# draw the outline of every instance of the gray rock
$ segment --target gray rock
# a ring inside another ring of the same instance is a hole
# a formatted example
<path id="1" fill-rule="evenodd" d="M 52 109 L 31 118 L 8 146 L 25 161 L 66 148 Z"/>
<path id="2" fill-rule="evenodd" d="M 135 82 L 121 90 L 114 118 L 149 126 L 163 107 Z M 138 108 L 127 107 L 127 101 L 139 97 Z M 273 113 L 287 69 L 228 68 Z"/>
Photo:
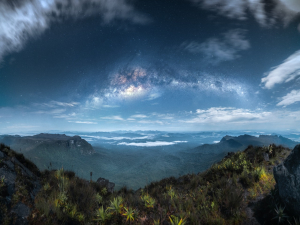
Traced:
<path id="1" fill-rule="evenodd" d="M 267 153 L 263 153 L 263 156 L 265 161 L 269 161 L 269 154 Z"/>
<path id="2" fill-rule="evenodd" d="M 101 177 L 97 179 L 97 183 L 98 183 L 102 186 L 107 186 L 109 182 L 109 180 L 104 178 L 101 178 Z"/>
<path id="3" fill-rule="evenodd" d="M 102 177 L 98 178 L 96 182 L 100 184 L 102 186 L 106 187 L 106 188 L 109 193 L 113 193 L 115 184 L 113 182 L 109 182 L 109 180 L 104 178 L 100 178 Z"/>
<path id="4" fill-rule="evenodd" d="M 16 214 L 17 216 L 17 220 L 15 224 L 22 225 L 27 225 L 28 223 L 27 219 L 30 214 L 31 211 L 29 207 L 24 204 L 20 202 L 14 207 L 13 208 L 11 212 Z"/>
<path id="5" fill-rule="evenodd" d="M 279 196 L 286 206 L 286 208 L 290 211 L 295 215 L 300 215 L 300 145 L 297 145 L 286 159 L 286 160 L 277 166 L 274 167 L 273 171 L 276 182 L 278 186 Z"/>
<path id="6" fill-rule="evenodd" d="M 14 169 L 14 164 L 9 160 L 5 161 L 2 162 L 9 168 L 9 169 L 13 171 Z"/>
<path id="7" fill-rule="evenodd" d="M 4 176 L 4 182 L 7 186 L 8 188 L 8 192 L 10 196 L 14 193 L 15 187 L 16 173 L 14 173 L 14 172 L 2 167 L 1 169 L 0 167 L 0 177 Z"/>
<path id="8" fill-rule="evenodd" d="M 5 156 L 5 154 L 4 153 L 0 151 L 0 158 L 4 158 Z"/>
<path id="9" fill-rule="evenodd" d="M 115 184 L 113 182 L 109 182 L 107 186 L 107 188 L 108 192 L 113 193 Z"/>

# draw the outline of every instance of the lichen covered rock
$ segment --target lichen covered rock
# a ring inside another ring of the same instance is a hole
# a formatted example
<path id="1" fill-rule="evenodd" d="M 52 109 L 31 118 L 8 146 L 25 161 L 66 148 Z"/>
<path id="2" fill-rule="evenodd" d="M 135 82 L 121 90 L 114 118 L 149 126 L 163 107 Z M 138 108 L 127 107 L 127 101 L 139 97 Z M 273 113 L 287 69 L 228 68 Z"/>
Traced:
<path id="1" fill-rule="evenodd" d="M 286 159 L 285 161 L 284 161 L 273 169 L 274 176 L 277 184 L 278 185 L 279 195 L 281 199 L 285 204 L 288 210 L 290 210 L 293 214 L 298 215 L 300 214 L 300 145 L 297 145 Z"/>

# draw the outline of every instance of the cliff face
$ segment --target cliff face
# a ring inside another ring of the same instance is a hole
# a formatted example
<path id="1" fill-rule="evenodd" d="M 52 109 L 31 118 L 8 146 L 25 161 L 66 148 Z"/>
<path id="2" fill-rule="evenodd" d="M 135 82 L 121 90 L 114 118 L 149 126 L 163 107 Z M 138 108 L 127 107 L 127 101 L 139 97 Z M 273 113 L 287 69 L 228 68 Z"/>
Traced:
<path id="1" fill-rule="evenodd" d="M 36 166 L 31 162 L 26 159 L 22 154 L 17 154 L 13 152 L 1 144 L 0 147 L 0 224 L 13 224 L 24 225 L 28 224 L 27 219 L 31 212 L 33 208 L 34 203 L 34 199 L 41 187 L 40 178 L 40 172 Z"/>
<path id="2" fill-rule="evenodd" d="M 25 152 L 32 151 L 69 151 L 78 152 L 85 155 L 91 155 L 95 153 L 93 147 L 86 141 L 79 136 L 75 136 L 71 137 L 63 134 L 46 134 L 42 133 L 37 135 L 31 136 L 26 136 L 22 137 L 17 135 L 13 136 L 9 135 L 4 135 L 0 137 L 0 142 L 10 146 L 11 148 L 16 150 Z"/>

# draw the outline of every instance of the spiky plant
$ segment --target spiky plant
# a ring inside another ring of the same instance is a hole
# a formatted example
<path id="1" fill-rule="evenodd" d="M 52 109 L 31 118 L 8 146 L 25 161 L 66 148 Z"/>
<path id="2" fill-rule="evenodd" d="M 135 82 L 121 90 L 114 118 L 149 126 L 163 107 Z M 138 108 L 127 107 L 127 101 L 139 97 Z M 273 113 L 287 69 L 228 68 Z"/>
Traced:
<path id="1" fill-rule="evenodd" d="M 124 207 L 124 208 L 126 212 L 122 214 L 127 217 L 126 221 L 127 223 L 128 219 L 131 225 L 131 221 L 135 221 L 134 220 L 137 215 L 135 214 L 137 214 L 134 208 L 133 210 L 131 207 L 126 208 L 128 207 Z"/>
<path id="2" fill-rule="evenodd" d="M 116 199 L 115 197 L 113 201 L 110 201 L 110 207 L 107 208 L 108 210 L 114 214 L 120 214 L 122 213 L 123 203 L 122 205 L 123 200 L 121 196 L 118 196 Z"/>
<path id="3" fill-rule="evenodd" d="M 102 197 L 98 192 L 95 196 L 95 198 L 96 202 L 100 204 L 101 203 L 103 198 Z"/>
<path id="4" fill-rule="evenodd" d="M 184 225 L 186 223 L 185 218 L 180 218 L 180 221 L 179 218 L 173 215 L 172 214 L 170 218 L 169 216 L 170 221 L 172 225 Z M 172 219 L 173 217 L 173 221 Z"/>
<path id="5" fill-rule="evenodd" d="M 108 209 L 104 210 L 103 206 L 100 207 L 102 208 L 97 209 L 95 213 L 96 219 L 93 220 L 98 221 L 100 221 L 101 225 L 103 223 L 110 218 L 110 214 L 108 213 Z"/>
<path id="6" fill-rule="evenodd" d="M 273 210 L 276 212 L 276 216 L 272 218 L 274 219 L 271 220 L 276 220 L 276 219 L 278 220 L 278 224 L 283 222 L 287 217 L 288 219 L 288 216 L 284 213 L 285 207 L 283 207 L 279 206 L 279 208 L 276 204 L 276 208 Z"/>

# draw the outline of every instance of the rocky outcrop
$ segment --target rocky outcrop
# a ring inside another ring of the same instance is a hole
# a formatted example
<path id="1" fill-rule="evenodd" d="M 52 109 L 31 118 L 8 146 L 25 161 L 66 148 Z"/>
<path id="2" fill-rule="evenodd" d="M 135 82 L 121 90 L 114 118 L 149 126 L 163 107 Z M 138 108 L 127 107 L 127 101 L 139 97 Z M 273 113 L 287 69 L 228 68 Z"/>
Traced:
<path id="1" fill-rule="evenodd" d="M 104 187 L 106 187 L 106 188 L 109 193 L 113 193 L 115 184 L 113 182 L 109 182 L 109 180 L 104 178 L 101 178 L 101 177 L 97 179 L 97 183 Z"/>
<path id="2" fill-rule="evenodd" d="M 274 176 L 278 187 L 279 193 L 280 198 L 285 204 L 288 210 L 289 210 L 294 214 L 298 216 L 300 213 L 300 145 L 297 145 L 293 150 L 289 156 L 280 164 L 273 169 Z"/>
<path id="3" fill-rule="evenodd" d="M 31 212 L 32 207 L 34 204 L 34 199 L 41 186 L 38 175 L 38 169 L 32 164 L 28 161 L 20 154 L 18 155 L 19 159 L 15 158 L 17 157 L 5 153 L 5 147 L 4 152 L 0 150 L 0 218 L 0 224 L 5 223 L 15 224 L 19 224 L 24 225 L 29 223 L 27 219 Z M 31 171 L 24 163 L 30 165 L 34 167 L 35 171 Z M 18 161 L 20 160 L 24 162 Z"/>

